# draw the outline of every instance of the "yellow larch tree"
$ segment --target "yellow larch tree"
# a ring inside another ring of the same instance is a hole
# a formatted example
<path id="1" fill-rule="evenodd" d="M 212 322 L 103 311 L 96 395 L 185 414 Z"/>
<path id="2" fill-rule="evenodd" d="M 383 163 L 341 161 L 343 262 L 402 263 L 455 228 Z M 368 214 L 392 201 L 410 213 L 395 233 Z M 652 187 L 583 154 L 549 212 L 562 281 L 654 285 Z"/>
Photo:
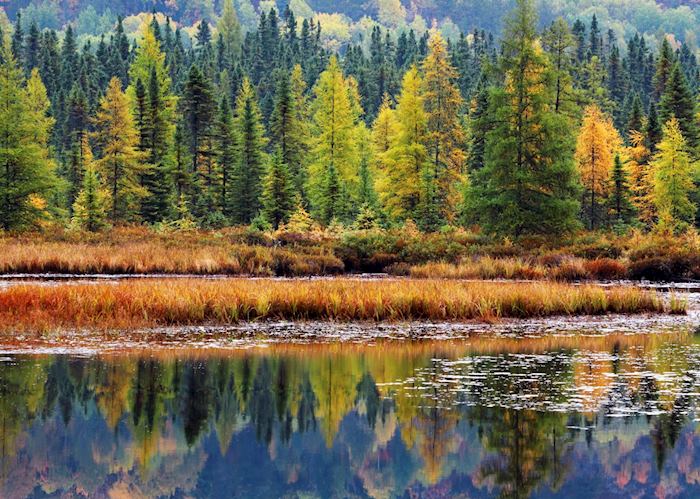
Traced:
<path id="1" fill-rule="evenodd" d="M 578 136 L 575 157 L 584 191 L 582 203 L 583 215 L 590 229 L 594 229 L 598 227 L 603 218 L 598 211 L 599 206 L 608 194 L 610 173 L 613 167 L 615 156 L 622 146 L 622 141 L 610 118 L 602 112 L 596 104 L 591 104 L 585 110 L 582 125 Z"/>
<path id="2" fill-rule="evenodd" d="M 640 220 L 648 226 L 652 225 L 656 217 L 656 208 L 654 204 L 652 196 L 653 184 L 653 176 L 649 164 L 650 152 L 646 145 L 645 137 L 641 132 L 632 130 L 629 136 L 630 146 L 626 148 L 625 155 L 627 159 L 625 164 L 629 181 L 630 200 L 636 209 Z"/>
<path id="3" fill-rule="evenodd" d="M 436 196 L 434 202 L 440 205 L 444 216 L 449 220 L 453 217 L 455 207 L 459 199 L 459 187 L 463 180 L 463 170 L 466 157 L 463 148 L 466 143 L 465 133 L 460 120 L 460 113 L 463 103 L 459 89 L 455 83 L 458 74 L 451 61 L 446 42 L 437 30 L 431 36 L 428 45 L 428 54 L 423 63 L 423 96 L 427 120 L 427 133 L 425 143 L 428 151 L 430 168 L 429 174 L 435 180 Z"/>

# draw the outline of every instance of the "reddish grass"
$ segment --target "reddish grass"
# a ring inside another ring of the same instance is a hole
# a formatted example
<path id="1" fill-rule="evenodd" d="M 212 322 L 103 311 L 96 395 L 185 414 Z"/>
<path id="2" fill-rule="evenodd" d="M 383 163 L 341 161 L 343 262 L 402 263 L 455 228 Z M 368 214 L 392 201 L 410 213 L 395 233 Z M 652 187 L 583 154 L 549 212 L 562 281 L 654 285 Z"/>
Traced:
<path id="1" fill-rule="evenodd" d="M 55 286 L 17 285 L 0 291 L 0 331 L 42 331 L 65 328 L 88 328 L 111 329 L 182 325 L 222 325 L 251 320 L 275 319 L 284 320 L 382 321 L 433 320 L 492 320 L 509 317 L 517 318 L 588 314 L 665 312 L 664 304 L 655 294 L 630 287 L 603 288 L 595 286 L 575 286 L 558 283 L 471 283 L 430 280 L 368 281 L 342 279 L 307 281 L 283 281 L 235 279 L 211 281 L 188 279 Z"/>

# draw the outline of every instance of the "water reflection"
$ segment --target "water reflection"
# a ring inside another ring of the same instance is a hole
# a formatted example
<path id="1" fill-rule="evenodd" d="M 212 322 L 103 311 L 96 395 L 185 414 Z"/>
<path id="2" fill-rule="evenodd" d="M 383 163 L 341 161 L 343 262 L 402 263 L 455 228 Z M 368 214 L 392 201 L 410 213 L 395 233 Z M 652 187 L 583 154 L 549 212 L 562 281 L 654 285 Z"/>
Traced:
<path id="1" fill-rule="evenodd" d="M 594 338 L 487 339 L 432 343 L 382 343 L 371 346 L 334 344 L 317 346 L 289 345 L 224 353 L 167 352 L 89 357 L 12 355 L 0 359 L 0 497 L 88 496 L 93 497 L 340 497 L 552 496 L 691 496 L 700 494 L 700 438 L 694 417 L 700 394 L 700 341 L 690 333 L 616 335 Z"/>

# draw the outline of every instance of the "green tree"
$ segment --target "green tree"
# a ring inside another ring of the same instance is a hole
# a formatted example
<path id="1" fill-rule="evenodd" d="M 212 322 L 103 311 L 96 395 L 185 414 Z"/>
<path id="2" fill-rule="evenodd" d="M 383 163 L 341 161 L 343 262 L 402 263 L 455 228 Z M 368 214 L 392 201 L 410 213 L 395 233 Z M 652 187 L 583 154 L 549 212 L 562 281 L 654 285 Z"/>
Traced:
<path id="1" fill-rule="evenodd" d="M 109 193 L 102 187 L 97 172 L 90 160 L 86 165 L 83 177 L 82 187 L 73 206 L 73 211 L 72 224 L 77 227 L 93 232 L 99 231 L 107 226 L 106 218 L 109 207 Z"/>
<path id="2" fill-rule="evenodd" d="M 694 151 L 697 149 L 699 140 L 696 110 L 696 101 L 690 89 L 685 76 L 679 63 L 675 63 L 660 102 L 659 107 L 659 118 L 661 123 L 668 123 L 668 121 L 675 117 L 688 146 Z"/>
<path id="3" fill-rule="evenodd" d="M 266 160 L 265 149 L 267 142 L 255 91 L 249 80 L 245 78 L 237 98 L 234 122 L 234 128 L 236 136 L 236 153 L 238 161 L 236 165 L 234 199 L 235 206 L 233 211 L 234 219 L 237 223 L 246 224 L 250 223 L 260 210 L 261 177 L 264 173 Z"/>
<path id="4" fill-rule="evenodd" d="M 663 139 L 658 145 L 658 151 L 655 155 L 652 164 L 654 174 L 653 181 L 653 200 L 658 212 L 658 222 L 661 227 L 678 230 L 693 223 L 697 208 L 690 199 L 690 194 L 695 189 L 694 180 L 697 169 L 688 152 L 686 143 L 679 121 L 675 118 L 671 118 L 663 128 Z"/>
<path id="5" fill-rule="evenodd" d="M 288 168 L 284 161 L 281 149 L 279 146 L 273 155 L 269 163 L 267 172 L 262 182 L 263 185 L 261 199 L 262 209 L 262 214 L 271 226 L 276 229 L 282 224 L 288 221 L 296 206 L 294 188 L 291 176 Z"/>
<path id="6" fill-rule="evenodd" d="M 33 72 L 29 84 L 25 86 L 22 70 L 18 66 L 6 41 L 0 47 L 0 122 L 0 226 L 5 230 L 22 228 L 32 225 L 46 212 L 46 201 L 56 182 L 53 163 L 50 159 L 47 144 L 53 121 L 47 116 L 48 106 L 46 91 L 37 72 Z"/>
<path id="7" fill-rule="evenodd" d="M 567 232 L 576 227 L 578 185 L 573 157 L 573 140 L 567 120 L 555 112 L 551 104 L 551 79 L 548 61 L 539 47 L 536 29 L 537 19 L 532 0 L 518 0 L 515 12 L 507 19 L 500 64 L 506 83 L 504 88 L 492 88 L 490 112 L 494 118 L 494 128 L 487 135 L 485 167 L 475 174 L 476 178 L 469 191 L 468 205 L 474 219 L 490 231 L 517 236 L 536 233 L 550 234 Z"/>
<path id="8" fill-rule="evenodd" d="M 629 224 L 634 218 L 635 210 L 630 200 L 630 193 L 628 180 L 628 176 L 619 154 L 615 156 L 611 177 L 612 188 L 609 200 L 609 207 L 613 223 L 618 224 Z"/>

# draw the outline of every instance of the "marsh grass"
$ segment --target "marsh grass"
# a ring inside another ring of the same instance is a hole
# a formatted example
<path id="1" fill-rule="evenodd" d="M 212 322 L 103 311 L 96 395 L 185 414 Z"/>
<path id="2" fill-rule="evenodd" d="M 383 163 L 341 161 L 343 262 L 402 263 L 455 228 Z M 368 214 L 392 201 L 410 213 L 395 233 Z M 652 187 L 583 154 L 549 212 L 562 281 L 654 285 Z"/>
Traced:
<path id="1" fill-rule="evenodd" d="M 524 318 L 563 315 L 597 315 L 611 313 L 662 313 L 668 311 L 662 300 L 654 293 L 630 287 L 605 288 L 594 286 L 576 286 L 551 282 L 515 283 L 469 282 L 434 280 L 363 281 L 337 278 L 329 280 L 293 280 L 287 281 L 234 279 L 207 281 L 193 279 L 145 281 L 57 286 L 17 285 L 0 291 L 0 331 L 44 331 L 69 328 L 118 329 L 182 325 L 223 325 L 256 320 L 385 321 L 409 321 L 420 320 L 453 321 L 468 320 L 495 321 L 501 318 Z M 684 305 L 676 303 L 672 310 L 679 314 Z"/>
<path id="2" fill-rule="evenodd" d="M 591 260 L 570 257 L 560 258 L 551 257 L 536 259 L 526 259 L 513 257 L 507 258 L 495 258 L 488 256 L 464 260 L 457 264 L 438 262 L 413 266 L 408 269 L 407 275 L 414 278 L 473 279 L 536 280 L 574 281 L 597 280 L 612 280 L 625 278 L 627 274 L 627 267 L 622 261 L 606 258 L 599 258 Z"/>

